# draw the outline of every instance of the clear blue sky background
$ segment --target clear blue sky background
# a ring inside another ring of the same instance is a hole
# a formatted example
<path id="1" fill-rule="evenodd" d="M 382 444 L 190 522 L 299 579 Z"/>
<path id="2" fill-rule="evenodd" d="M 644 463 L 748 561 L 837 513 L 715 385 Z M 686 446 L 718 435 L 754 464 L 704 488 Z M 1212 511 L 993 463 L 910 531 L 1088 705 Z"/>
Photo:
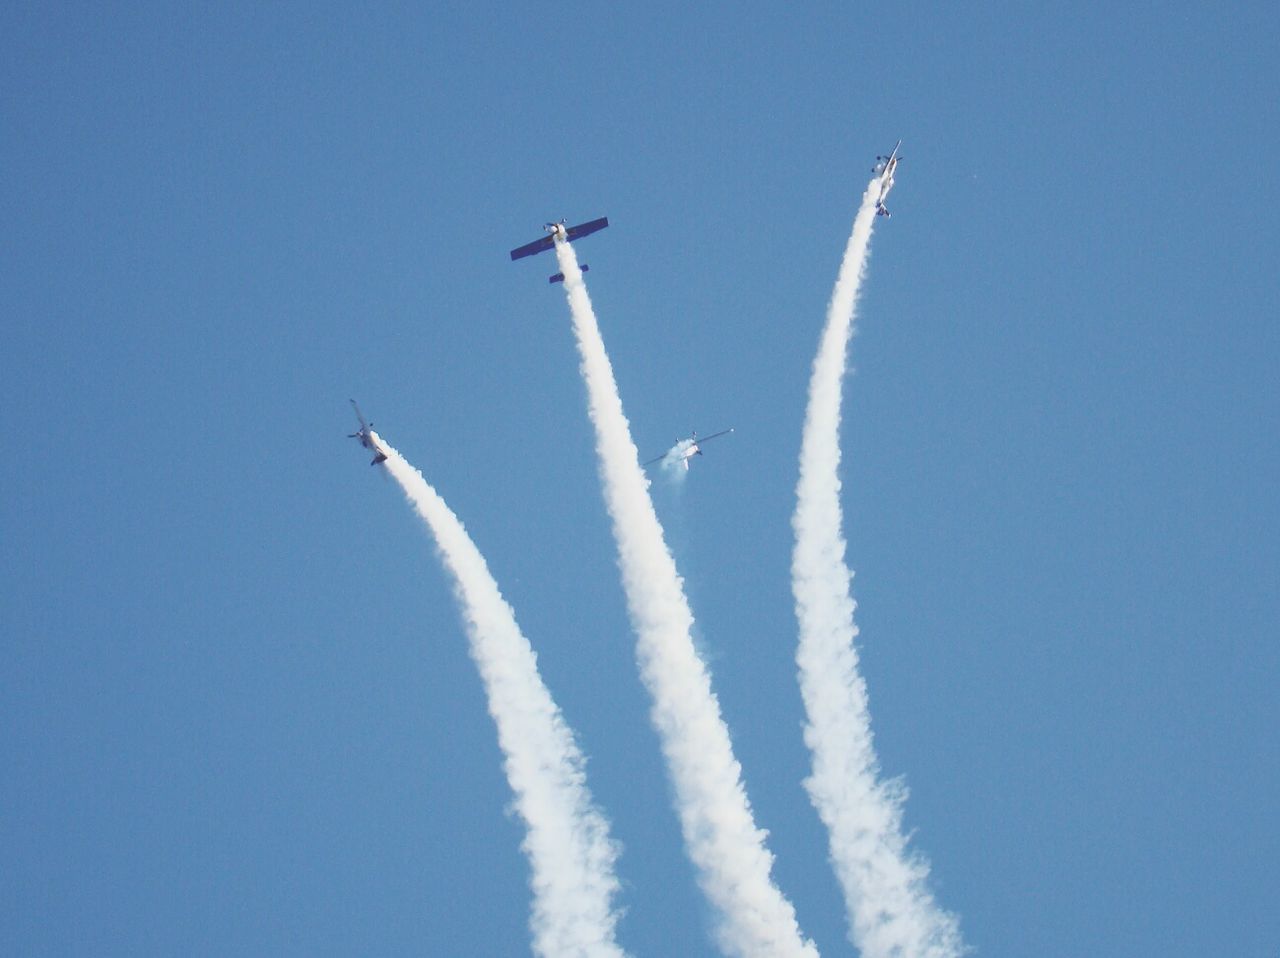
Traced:
<path id="1" fill-rule="evenodd" d="M 933 888 L 982 956 L 1268 956 L 1279 948 L 1278 451 L 1277 5 L 1161 4 L 967 5 L 406 4 L 128 5 L 6 4 L 0 12 L 0 382 L 9 431 L 0 504 L 0 850 L 0 951 L 33 955 L 525 955 L 528 878 L 490 721 L 446 580 L 423 528 L 352 441 L 351 395 L 466 521 L 539 654 L 544 676 L 590 757 L 590 784 L 624 845 L 621 941 L 637 956 L 712 955 L 708 915 L 685 861 L 626 621 L 563 294 L 546 283 L 552 260 L 508 261 L 548 218 L 611 220 L 579 249 L 641 454 L 658 455 L 681 433 L 737 427 L 698 461 L 683 490 L 655 489 L 780 884 L 825 955 L 853 954 L 823 832 L 806 798 L 788 571 L 798 447 L 808 373 L 835 273 L 874 155 L 905 139 L 892 217 L 875 231 L 845 407 L 844 504 L 875 731 L 886 772 L 908 779 L 907 823 L 933 864 Z"/>

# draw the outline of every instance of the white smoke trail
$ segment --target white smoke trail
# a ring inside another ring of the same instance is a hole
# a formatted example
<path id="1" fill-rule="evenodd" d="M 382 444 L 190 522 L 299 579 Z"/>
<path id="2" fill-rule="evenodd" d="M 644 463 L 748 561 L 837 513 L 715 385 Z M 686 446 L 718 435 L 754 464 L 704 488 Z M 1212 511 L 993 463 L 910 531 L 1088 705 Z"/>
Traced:
<path id="1" fill-rule="evenodd" d="M 846 546 L 841 529 L 839 427 L 847 343 L 852 330 L 855 303 L 865 266 L 880 183 L 878 178 L 870 183 L 857 214 L 828 310 L 826 325 L 814 363 L 802 443 L 794 529 L 796 538 L 792 570 L 800 637 L 797 655 L 800 684 L 808 718 L 804 737 L 813 754 L 813 772 L 804 784 L 829 833 L 831 858 L 844 892 L 852 939 L 864 958 L 951 958 L 964 951 L 955 917 L 940 910 L 926 886 L 928 863 L 907 848 L 901 821 L 905 790 L 900 781 L 881 781 L 873 745 L 865 682 L 859 674 L 850 572 L 844 560 Z"/>
<path id="2" fill-rule="evenodd" d="M 613 870 L 618 848 L 609 836 L 608 823 L 593 802 L 585 782 L 584 761 L 571 732 L 537 671 L 536 657 L 482 557 L 460 521 L 418 471 L 375 433 L 371 438 L 387 456 L 386 467 L 433 534 L 445 566 L 452 575 L 473 658 L 481 674 L 503 754 L 506 776 L 515 795 L 514 806 L 528 828 L 522 847 L 531 865 L 533 952 L 548 958 L 621 958 L 626 953 L 614 942 L 617 917 L 611 903 L 620 886 Z"/>
<path id="3" fill-rule="evenodd" d="M 568 242 L 558 242 L 556 251 L 571 312 L 588 394 L 589 415 L 595 427 L 604 498 L 612 521 L 629 613 L 637 636 L 637 654 L 641 675 L 654 703 L 651 714 L 671 775 L 685 843 L 703 889 L 717 913 L 719 945 L 729 954 L 751 958 L 818 955 L 812 943 L 802 937 L 792 906 L 770 879 L 773 857 L 765 846 L 766 833 L 756 826 L 725 725 L 705 667 L 691 639 L 692 617 L 675 564 L 665 543 L 623 410 L 612 371 L 574 252 Z"/>

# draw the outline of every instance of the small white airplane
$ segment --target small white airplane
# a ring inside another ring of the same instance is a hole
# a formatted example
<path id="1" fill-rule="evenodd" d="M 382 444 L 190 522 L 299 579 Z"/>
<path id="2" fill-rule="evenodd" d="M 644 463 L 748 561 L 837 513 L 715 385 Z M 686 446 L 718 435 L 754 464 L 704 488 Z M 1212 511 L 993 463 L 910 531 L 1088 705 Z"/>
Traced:
<path id="1" fill-rule="evenodd" d="M 376 444 L 371 434 L 373 423 L 367 423 L 354 399 L 350 400 L 361 426 L 356 433 L 349 434 L 347 438 L 357 438 L 363 447 L 373 452 L 375 456 L 369 465 L 376 465 L 386 460 L 387 456 Z"/>
<path id="2" fill-rule="evenodd" d="M 884 203 L 895 182 L 894 177 L 897 165 L 901 158 L 898 153 L 902 141 L 900 139 L 889 156 L 878 156 L 871 172 L 880 176 L 880 193 L 876 203 L 876 213 L 887 218 L 892 216 Z"/>
<path id="3" fill-rule="evenodd" d="M 695 455 L 703 455 L 700 445 L 710 440 L 734 432 L 733 427 L 699 439 L 695 430 L 688 439 L 678 439 L 673 447 L 663 454 L 645 462 L 641 465 L 645 467 L 658 462 L 680 463 L 687 472 L 691 458 Z"/>

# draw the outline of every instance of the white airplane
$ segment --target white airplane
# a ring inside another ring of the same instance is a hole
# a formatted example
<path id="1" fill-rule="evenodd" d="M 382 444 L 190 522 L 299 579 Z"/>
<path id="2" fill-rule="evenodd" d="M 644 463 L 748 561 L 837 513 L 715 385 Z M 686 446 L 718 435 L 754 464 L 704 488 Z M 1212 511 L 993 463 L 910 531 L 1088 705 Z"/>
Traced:
<path id="1" fill-rule="evenodd" d="M 376 465 L 386 460 L 387 456 L 376 444 L 371 434 L 373 424 L 366 422 L 354 399 L 350 400 L 361 426 L 356 433 L 349 434 L 347 438 L 357 438 L 363 447 L 373 452 L 375 456 L 369 465 Z"/>
<path id="2" fill-rule="evenodd" d="M 734 432 L 732 428 L 712 434 L 700 439 L 694 431 L 688 439 L 678 439 L 673 447 L 665 453 L 641 464 L 645 467 L 661 461 L 681 464 L 687 472 L 691 458 L 695 455 L 703 455 L 700 445 L 715 438 Z"/>
<path id="3" fill-rule="evenodd" d="M 876 203 L 876 213 L 887 218 L 892 216 L 884 203 L 887 196 L 894 184 L 894 174 L 901 157 L 897 155 L 902 141 L 900 139 L 894 149 L 889 156 L 877 156 L 872 172 L 880 176 L 880 193 Z"/>

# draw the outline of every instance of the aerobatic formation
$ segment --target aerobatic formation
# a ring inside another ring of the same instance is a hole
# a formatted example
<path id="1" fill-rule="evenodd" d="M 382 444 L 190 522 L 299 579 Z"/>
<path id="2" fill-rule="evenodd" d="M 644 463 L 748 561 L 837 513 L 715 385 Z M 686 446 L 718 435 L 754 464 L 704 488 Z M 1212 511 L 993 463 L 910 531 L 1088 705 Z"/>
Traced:
<path id="1" fill-rule="evenodd" d="M 873 745 L 866 687 L 859 672 L 850 571 L 845 564 L 838 476 L 840 411 L 848 345 L 875 218 L 890 215 L 885 203 L 900 162 L 900 140 L 888 156 L 878 157 L 846 246 L 812 371 L 799 466 L 791 579 L 799 628 L 796 658 L 813 769 L 803 785 L 828 832 L 831 862 L 844 894 L 850 939 L 864 958 L 954 958 L 965 951 L 955 918 L 938 907 L 927 887 L 928 863 L 909 846 L 902 824 L 903 786 L 882 778 Z M 706 442 L 732 434 L 732 427 L 701 437 L 695 431 L 649 461 L 639 461 L 610 363 L 572 243 L 610 225 L 603 217 L 578 224 L 546 223 L 546 236 L 510 251 L 512 261 L 554 250 L 559 269 L 548 281 L 563 284 L 579 352 L 605 505 L 610 518 L 642 681 L 652 700 L 651 718 L 666 763 L 688 856 L 714 916 L 716 941 L 725 955 L 753 958 L 818 955 L 799 926 L 794 907 L 773 879 L 773 858 L 753 812 L 709 672 L 693 644 L 693 615 L 650 497 L 647 466 L 685 471 Z M 544 956 L 614 956 L 626 954 L 616 940 L 617 847 L 587 787 L 584 761 L 567 723 L 538 674 L 535 657 L 474 543 L 434 488 L 367 424 L 352 400 L 360 426 L 353 435 L 396 480 L 431 532 L 453 583 L 473 656 L 485 685 L 517 811 L 527 827 L 523 848 L 530 863 L 532 950 Z"/>

